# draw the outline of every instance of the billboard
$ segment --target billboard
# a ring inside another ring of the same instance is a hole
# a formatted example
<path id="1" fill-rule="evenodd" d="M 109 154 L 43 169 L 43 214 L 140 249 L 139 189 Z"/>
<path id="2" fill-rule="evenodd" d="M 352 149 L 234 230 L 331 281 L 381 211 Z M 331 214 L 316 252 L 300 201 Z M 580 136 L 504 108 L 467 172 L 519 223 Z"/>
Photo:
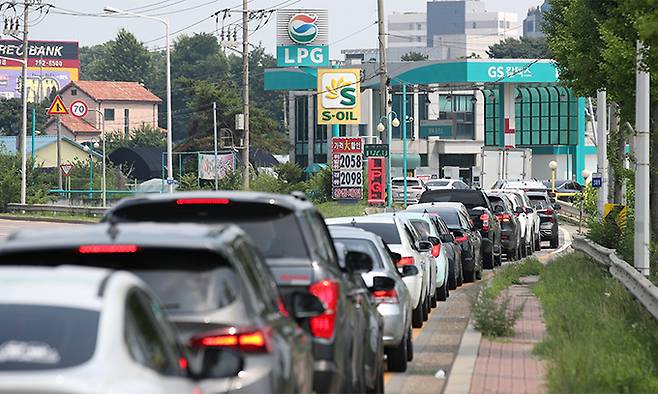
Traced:
<path id="1" fill-rule="evenodd" d="M 42 100 L 50 95 L 54 91 L 58 91 L 71 81 L 79 80 L 80 63 L 78 42 L 64 41 L 30 41 L 28 47 L 28 70 L 27 85 L 28 101 L 33 102 Z M 23 47 L 22 42 L 14 40 L 0 40 L 0 90 L 0 98 L 20 98 L 22 89 L 22 63 L 10 59 L 22 59 L 23 53 Z"/>
<path id="2" fill-rule="evenodd" d="M 307 67 L 329 67 L 328 26 L 328 9 L 316 9 L 294 10 L 284 9 L 277 11 L 277 66 L 282 67 L 302 66 Z"/>
<path id="3" fill-rule="evenodd" d="M 318 101 L 317 99 L 318 111 L 318 124 L 359 124 L 361 111 L 360 106 L 360 93 L 361 69 L 318 69 L 317 83 Z"/>
<path id="4" fill-rule="evenodd" d="M 338 200 L 360 200 L 362 197 L 363 179 L 363 145 L 361 137 L 334 137 L 332 141 L 332 191 L 333 199 Z"/>
<path id="5" fill-rule="evenodd" d="M 214 154 L 199 154 L 199 163 L 198 178 L 204 180 L 215 180 L 215 172 L 214 168 L 215 160 Z M 229 153 L 230 154 L 219 154 L 217 158 L 218 159 L 216 165 L 218 178 L 221 178 L 233 172 L 234 170 L 234 160 L 233 155 Z"/>

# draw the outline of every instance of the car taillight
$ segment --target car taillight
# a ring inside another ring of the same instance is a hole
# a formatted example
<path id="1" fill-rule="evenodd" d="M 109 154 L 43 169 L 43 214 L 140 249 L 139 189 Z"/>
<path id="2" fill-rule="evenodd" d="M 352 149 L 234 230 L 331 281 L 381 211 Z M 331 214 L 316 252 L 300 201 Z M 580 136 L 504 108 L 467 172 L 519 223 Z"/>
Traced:
<path id="1" fill-rule="evenodd" d="M 179 368 L 182 370 L 187 370 L 188 364 L 188 360 L 184 357 L 180 357 L 178 361 Z"/>
<path id="2" fill-rule="evenodd" d="M 325 311 L 323 314 L 313 317 L 309 320 L 311 332 L 314 337 L 329 339 L 333 337 L 336 318 L 336 308 L 339 296 L 339 287 L 338 283 L 326 280 L 311 284 L 309 288 L 309 292 L 319 298 L 324 303 Z"/>
<path id="3" fill-rule="evenodd" d="M 545 212 L 546 215 L 552 216 L 554 214 L 554 210 L 552 209 L 546 209 Z"/>
<path id="4" fill-rule="evenodd" d="M 177 205 L 225 205 L 230 203 L 230 200 L 225 198 L 185 198 L 181 199 L 177 199 L 176 202 Z"/>
<path id="5" fill-rule="evenodd" d="M 511 219 L 511 215 L 506 213 L 502 213 L 504 214 L 500 214 L 496 215 L 496 218 L 501 222 L 509 222 Z"/>
<path id="6" fill-rule="evenodd" d="M 461 244 L 467 241 L 468 239 L 468 235 L 466 234 L 463 235 L 458 237 L 455 237 L 455 241 L 457 244 Z"/>
<path id="7" fill-rule="evenodd" d="M 125 253 L 133 253 L 137 252 L 140 248 L 136 245 L 128 244 L 111 244 L 107 245 L 83 245 L 78 248 L 78 252 L 81 254 L 102 254 Z"/>
<path id="8" fill-rule="evenodd" d="M 431 253 L 433 257 L 438 257 L 440 254 L 441 248 L 441 244 L 437 244 L 432 247 Z"/>
<path id="9" fill-rule="evenodd" d="M 269 352 L 269 346 L 266 333 L 262 330 L 242 329 L 232 327 L 215 331 L 196 336 L 191 339 L 191 345 L 194 347 L 208 348 L 209 347 L 225 347 L 238 349 L 245 352 L 256 353 L 265 353 Z"/>
<path id="10" fill-rule="evenodd" d="M 480 220 L 482 221 L 482 230 L 484 231 L 488 231 L 489 229 L 489 215 L 486 213 L 485 213 L 480 216 Z"/>
<path id="11" fill-rule="evenodd" d="M 395 289 L 389 290 L 381 290 L 373 291 L 372 294 L 377 304 L 387 303 L 390 304 L 399 304 L 399 301 L 397 293 Z"/>
<path id="12" fill-rule="evenodd" d="M 414 265 L 415 263 L 414 257 L 403 257 L 397 262 L 396 266 L 399 267 L 401 267 L 409 265 Z"/>

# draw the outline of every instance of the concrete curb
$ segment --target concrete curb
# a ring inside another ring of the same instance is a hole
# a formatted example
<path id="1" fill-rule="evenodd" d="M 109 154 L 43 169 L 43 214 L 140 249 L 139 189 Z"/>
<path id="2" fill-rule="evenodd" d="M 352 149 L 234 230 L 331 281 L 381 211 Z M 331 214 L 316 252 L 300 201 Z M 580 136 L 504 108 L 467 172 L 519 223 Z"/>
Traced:
<path id="1" fill-rule="evenodd" d="M 63 223 L 61 224 L 96 224 L 95 222 L 89 221 L 70 219 L 64 219 L 44 217 L 32 217 L 16 215 L 0 215 L 0 219 L 5 220 L 21 221 L 38 222 Z"/>
<path id="2" fill-rule="evenodd" d="M 469 394 L 476 361 L 479 350 L 482 334 L 473 328 L 473 321 L 471 317 L 467 326 L 461 341 L 459 349 L 451 370 L 444 392 L 446 394 Z"/>

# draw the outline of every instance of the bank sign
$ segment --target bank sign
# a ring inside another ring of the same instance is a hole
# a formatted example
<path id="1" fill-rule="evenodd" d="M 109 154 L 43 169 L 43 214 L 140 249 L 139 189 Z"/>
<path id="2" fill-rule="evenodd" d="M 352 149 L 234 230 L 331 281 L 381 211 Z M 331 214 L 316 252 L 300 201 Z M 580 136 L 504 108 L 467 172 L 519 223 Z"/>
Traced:
<path id="1" fill-rule="evenodd" d="M 318 124 L 359 124 L 361 111 L 360 106 L 360 89 L 361 69 L 318 69 L 317 88 Z"/>
<path id="2" fill-rule="evenodd" d="M 277 15 L 277 66 L 282 67 L 329 67 L 328 26 L 328 10 L 307 10 L 278 10 Z"/>

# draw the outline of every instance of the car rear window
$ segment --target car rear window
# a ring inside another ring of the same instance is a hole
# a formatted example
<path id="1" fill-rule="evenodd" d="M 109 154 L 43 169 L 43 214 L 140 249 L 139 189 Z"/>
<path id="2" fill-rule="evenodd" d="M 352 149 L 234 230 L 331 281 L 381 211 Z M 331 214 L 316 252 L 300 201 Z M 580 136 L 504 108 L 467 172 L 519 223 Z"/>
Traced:
<path id="1" fill-rule="evenodd" d="M 535 206 L 540 205 L 541 209 L 545 209 L 549 207 L 550 207 L 550 202 L 543 196 L 531 196 L 533 195 L 529 196 L 529 197 L 534 207 Z"/>
<path id="2" fill-rule="evenodd" d="M 252 239 L 265 257 L 273 259 L 284 257 L 306 259 L 310 256 L 294 212 L 284 207 L 267 203 L 255 202 L 231 201 L 225 204 L 199 204 L 177 205 L 175 201 L 151 202 L 120 207 L 111 213 L 119 221 L 127 221 L 212 223 L 234 223 L 241 227 Z"/>
<path id="3" fill-rule="evenodd" d="M 420 186 L 420 182 L 417 180 L 407 180 L 407 185 L 408 187 L 413 186 Z M 393 180 L 392 183 L 393 186 L 399 186 L 403 187 L 404 185 L 404 180 Z"/>
<path id="4" fill-rule="evenodd" d="M 29 371 L 48 370 L 66 368 L 77 366 L 87 362 L 94 354 L 98 334 L 99 312 L 92 310 L 64 307 L 21 304 L 0 304 L 0 371 Z"/>
<path id="5" fill-rule="evenodd" d="M 410 222 L 419 234 L 425 239 L 427 239 L 427 237 L 431 235 L 431 231 L 430 228 L 429 223 L 426 222 L 422 220 L 417 220 L 411 219 Z"/>
<path id="6" fill-rule="evenodd" d="M 488 196 L 495 213 L 497 209 L 502 211 L 503 212 L 508 211 L 508 210 L 504 201 L 500 197 L 496 196 L 490 196 L 492 195 Z M 502 208 L 497 208 L 500 207 Z"/>
<path id="7" fill-rule="evenodd" d="M 353 223 L 354 226 L 373 233 L 379 235 L 387 244 L 398 245 L 402 243 L 396 224 L 392 222 L 390 223 Z"/>
<path id="8" fill-rule="evenodd" d="M 464 204 L 468 210 L 477 207 L 487 207 L 487 203 L 481 192 L 475 191 L 453 190 L 437 190 L 423 193 L 420 199 L 420 203 L 437 202 L 460 202 Z"/>
<path id="9" fill-rule="evenodd" d="M 373 268 L 384 268 L 381 256 L 376 246 L 372 241 L 365 239 L 343 238 L 334 238 L 335 241 L 341 243 L 349 250 L 356 251 L 368 254 L 373 260 Z"/>
<path id="10" fill-rule="evenodd" d="M 428 186 L 435 187 L 444 187 L 449 185 L 450 181 L 431 181 L 427 183 Z"/>

